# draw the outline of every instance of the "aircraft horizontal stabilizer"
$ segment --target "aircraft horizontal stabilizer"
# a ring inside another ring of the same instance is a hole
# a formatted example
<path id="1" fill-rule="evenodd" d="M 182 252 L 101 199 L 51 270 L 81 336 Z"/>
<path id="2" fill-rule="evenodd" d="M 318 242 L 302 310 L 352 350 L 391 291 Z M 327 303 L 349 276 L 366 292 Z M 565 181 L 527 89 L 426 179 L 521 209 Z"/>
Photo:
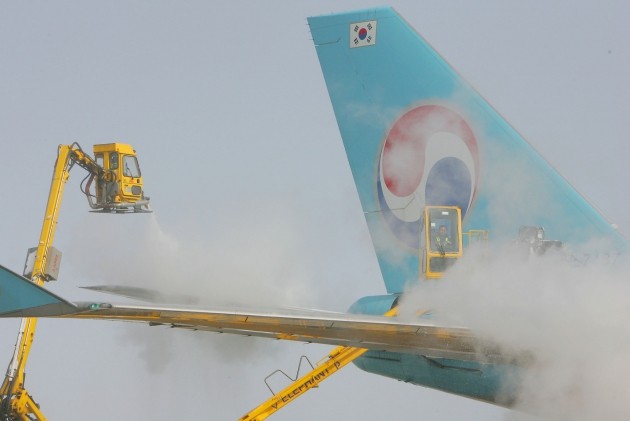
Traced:
<path id="1" fill-rule="evenodd" d="M 386 317 L 324 312 L 325 311 L 284 309 L 279 310 L 243 311 L 233 308 L 205 309 L 107 305 L 93 311 L 94 305 L 83 304 L 86 311 L 64 317 L 136 321 L 179 328 L 245 335 L 317 343 L 430 355 L 436 357 L 467 359 L 477 359 L 476 352 L 478 342 L 469 330 L 461 328 L 448 328 L 424 321 L 402 322 Z M 498 358 L 496 350 L 484 357 Z"/>
<path id="2" fill-rule="evenodd" d="M 0 265 L 0 317 L 33 317 L 56 316 L 77 312 L 77 307 L 47 290 L 37 285 L 26 278 L 15 273 Z"/>
<path id="3" fill-rule="evenodd" d="M 389 317 L 341 313 L 303 309 L 243 310 L 236 308 L 213 308 L 209 309 L 180 305 L 173 307 L 118 305 L 108 303 L 82 302 L 71 303 L 5 268 L 0 265 L 0 317 L 53 317 L 133 321 L 176 328 L 253 336 L 324 344 L 349 346 L 374 350 L 409 353 L 435 358 L 446 358 L 500 363 L 514 360 L 514 355 L 504 355 L 498 346 L 488 344 L 464 328 L 444 326 L 421 319 L 403 320 Z"/>
<path id="4" fill-rule="evenodd" d="M 358 315 L 312 310 L 283 309 L 277 310 L 244 311 L 233 308 L 219 308 L 207 309 L 117 305 L 97 303 L 76 303 L 78 312 L 61 316 L 68 318 L 134 321 L 177 328 L 252 336 L 362 348 L 385 351 L 411 353 L 430 357 L 501 363 L 514 360 L 514 356 L 503 355 L 499 347 L 488 345 L 464 328 L 442 326 L 423 320 L 404 321 L 380 316 Z"/>

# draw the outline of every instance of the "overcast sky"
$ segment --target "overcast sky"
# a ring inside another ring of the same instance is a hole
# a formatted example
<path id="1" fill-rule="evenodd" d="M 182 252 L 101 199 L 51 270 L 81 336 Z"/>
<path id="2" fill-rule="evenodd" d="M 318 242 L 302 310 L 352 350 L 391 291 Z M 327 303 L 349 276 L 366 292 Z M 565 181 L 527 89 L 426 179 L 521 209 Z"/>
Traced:
<path id="1" fill-rule="evenodd" d="M 78 142 L 89 151 L 94 143 L 125 142 L 135 146 L 154 211 L 152 215 L 111 216 L 90 214 L 78 187 L 82 169 L 73 170 L 64 199 L 55 244 L 64 254 L 60 280 L 49 287 L 69 299 L 106 301 L 112 298 L 79 290 L 76 286 L 133 282 L 196 294 L 204 301 L 306 306 L 344 311 L 360 296 L 385 293 L 306 21 L 308 16 L 368 7 L 369 2 L 337 0 L 313 2 L 97 1 L 0 2 L 0 137 L 5 157 L 0 168 L 4 193 L 0 231 L 0 264 L 20 273 L 28 247 L 36 246 L 58 144 Z M 623 1 L 475 1 L 391 1 L 392 5 L 539 151 L 625 234 L 630 234 L 629 163 L 630 67 L 630 7 Z M 27 372 L 27 388 L 50 419 L 236 419 L 270 395 L 262 379 L 278 367 L 293 373 L 302 353 L 317 362 L 330 347 L 269 341 L 106 322 L 40 320 Z M 509 414 L 507 410 L 364 373 L 352 366 L 278 413 L 274 420 L 364 419 L 403 419 L 412 414 L 427 420 L 461 419 L 498 420 Z M 14 320 L 0 322 L 0 363 L 8 364 L 19 324 Z"/>

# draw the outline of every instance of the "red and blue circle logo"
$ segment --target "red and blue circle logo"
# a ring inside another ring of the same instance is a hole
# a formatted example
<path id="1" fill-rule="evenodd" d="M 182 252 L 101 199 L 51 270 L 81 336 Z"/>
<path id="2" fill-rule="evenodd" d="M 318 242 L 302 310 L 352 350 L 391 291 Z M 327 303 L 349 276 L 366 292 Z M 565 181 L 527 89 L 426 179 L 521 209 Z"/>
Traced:
<path id="1" fill-rule="evenodd" d="M 364 41 L 367 36 L 368 32 L 366 28 L 364 27 L 363 27 L 359 30 L 358 35 L 359 39 Z"/>
<path id="2" fill-rule="evenodd" d="M 477 142 L 473 132 L 463 117 L 454 111 L 442 105 L 423 105 L 412 109 L 398 118 L 389 131 L 383 145 L 378 169 L 377 188 L 378 199 L 386 224 L 395 237 L 404 244 L 414 249 L 419 249 L 420 235 L 423 229 L 423 211 L 425 206 L 436 205 L 459 206 L 464 217 L 474 199 L 478 179 L 479 159 Z"/>

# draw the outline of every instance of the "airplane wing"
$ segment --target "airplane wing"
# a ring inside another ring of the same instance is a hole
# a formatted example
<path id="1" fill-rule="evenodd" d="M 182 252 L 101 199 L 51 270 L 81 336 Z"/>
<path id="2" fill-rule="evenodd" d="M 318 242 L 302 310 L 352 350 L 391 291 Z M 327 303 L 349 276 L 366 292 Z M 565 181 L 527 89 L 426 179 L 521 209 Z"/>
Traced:
<path id="1" fill-rule="evenodd" d="M 378 350 L 419 354 L 429 357 L 466 360 L 501 361 L 513 358 L 502 354 L 498 346 L 489 345 L 466 328 L 445 326 L 434 322 L 420 319 L 403 320 L 395 318 L 301 309 L 241 310 L 234 308 L 201 308 L 189 306 L 161 306 L 119 305 L 108 303 L 69 302 L 34 284 L 29 280 L 5 268 L 0 265 L 0 317 L 45 317 L 111 320 L 141 322 L 151 325 L 196 330 L 336 345 L 341 345 Z"/>

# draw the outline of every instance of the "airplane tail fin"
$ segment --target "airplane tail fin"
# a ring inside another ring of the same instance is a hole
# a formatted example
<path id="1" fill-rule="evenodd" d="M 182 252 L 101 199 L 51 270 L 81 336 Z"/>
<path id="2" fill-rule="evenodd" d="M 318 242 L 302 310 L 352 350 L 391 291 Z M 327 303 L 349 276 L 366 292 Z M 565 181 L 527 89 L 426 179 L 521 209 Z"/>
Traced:
<path id="1" fill-rule="evenodd" d="M 627 248 L 627 241 L 561 176 L 466 82 L 393 9 L 386 7 L 327 16 L 311 17 L 308 21 L 345 148 L 388 292 L 402 292 L 406 284 L 418 278 L 419 241 L 422 230 L 422 211 L 426 205 L 452 205 L 461 207 L 465 230 L 476 229 L 489 230 L 491 238 L 498 240 L 516 238 L 520 225 L 542 226 L 549 237 L 572 245 L 605 239 L 607 252 L 618 252 Z"/>

